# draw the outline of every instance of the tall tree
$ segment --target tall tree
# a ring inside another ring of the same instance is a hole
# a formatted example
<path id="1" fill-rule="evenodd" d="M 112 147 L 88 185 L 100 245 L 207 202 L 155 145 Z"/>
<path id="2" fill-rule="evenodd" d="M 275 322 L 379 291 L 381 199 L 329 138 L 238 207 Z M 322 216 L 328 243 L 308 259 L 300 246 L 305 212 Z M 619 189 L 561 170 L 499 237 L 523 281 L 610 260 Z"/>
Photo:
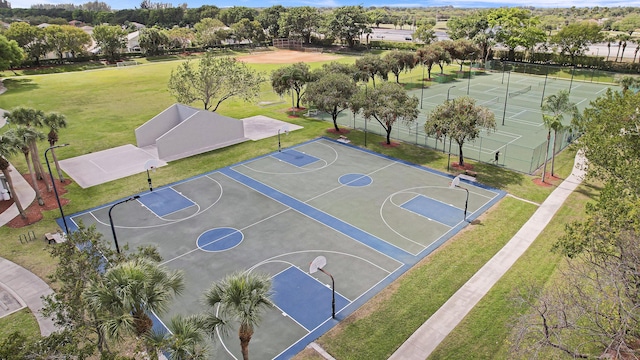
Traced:
<path id="1" fill-rule="evenodd" d="M 204 47 L 211 47 L 220 44 L 222 40 L 226 40 L 227 36 L 220 36 L 229 34 L 224 30 L 225 26 L 220 20 L 211 18 L 204 18 L 194 25 L 196 33 L 196 39 L 199 44 Z"/>
<path id="2" fill-rule="evenodd" d="M 561 53 L 567 54 L 571 58 L 572 64 L 575 64 L 575 58 L 585 52 L 591 44 L 602 41 L 604 37 L 601 31 L 601 27 L 599 25 L 589 22 L 580 22 L 576 23 L 572 23 L 564 27 L 557 33 L 551 37 L 551 43 L 557 45 L 560 49 Z"/>
<path id="3" fill-rule="evenodd" d="M 19 47 L 17 42 L 13 40 L 9 40 L 1 34 L 0 37 L 0 71 L 2 71 L 18 65 L 22 62 L 24 58 L 24 54 L 21 48 Z"/>
<path id="4" fill-rule="evenodd" d="M 409 127 L 417 120 L 419 113 L 418 105 L 419 101 L 417 97 L 408 95 L 404 90 L 402 86 L 394 83 L 385 82 L 372 89 L 364 89 L 355 94 L 351 102 L 351 110 L 355 112 L 363 111 L 364 120 L 374 119 L 386 130 L 386 143 L 391 144 L 390 136 L 393 127 L 396 122 L 401 121 Z"/>
<path id="5" fill-rule="evenodd" d="M 17 126 L 19 127 L 12 128 L 4 134 L 6 136 L 12 138 L 12 142 L 20 149 L 24 156 L 32 182 L 32 186 L 35 192 L 38 203 L 41 207 L 45 204 L 39 189 L 33 164 L 32 163 L 30 155 L 31 148 L 30 143 L 36 141 L 42 140 L 46 137 L 41 132 L 33 128 L 28 128 L 24 126 Z"/>
<path id="6" fill-rule="evenodd" d="M 334 9 L 328 17 L 328 21 L 326 25 L 328 29 L 328 35 L 346 43 L 349 48 L 353 48 L 361 34 L 363 34 L 368 27 L 366 14 L 364 8 L 359 5 L 357 6 L 344 6 Z"/>
<path id="7" fill-rule="evenodd" d="M 271 86 L 276 93 L 281 96 L 286 93 L 296 94 L 296 101 L 295 107 L 299 109 L 301 100 L 304 96 L 306 86 L 311 80 L 310 66 L 303 62 L 299 62 L 288 66 L 282 67 L 272 72 L 271 77 Z"/>
<path id="8" fill-rule="evenodd" d="M 396 78 L 396 83 L 399 83 L 399 77 L 401 72 L 409 72 L 414 68 L 416 63 L 414 53 L 410 51 L 393 50 L 384 54 L 383 59 L 386 62 L 389 69 L 394 75 Z"/>
<path id="9" fill-rule="evenodd" d="M 497 29 L 496 36 L 496 41 L 505 45 L 509 51 L 509 61 L 515 61 L 515 48 L 520 45 L 521 40 L 519 35 L 523 28 L 527 26 L 528 22 L 531 17 L 531 11 L 523 8 L 515 8 L 501 7 L 503 8 L 494 9 L 488 12 L 487 17 L 489 26 L 492 28 Z"/>
<path id="10" fill-rule="evenodd" d="M 437 39 L 435 32 L 432 27 L 433 26 L 427 25 L 419 25 L 412 35 L 414 39 L 419 41 L 425 44 L 430 44 Z"/>
<path id="11" fill-rule="evenodd" d="M 382 58 L 381 56 L 374 54 L 368 54 L 356 59 L 355 65 L 358 70 L 363 76 L 362 80 L 367 81 L 371 79 L 374 88 L 376 87 L 375 78 L 376 76 L 380 77 L 384 81 L 388 80 L 389 66 Z"/>
<path id="12" fill-rule="evenodd" d="M 169 42 L 170 47 L 175 48 L 180 48 L 184 52 L 193 42 L 195 38 L 195 35 L 192 29 L 188 28 L 178 27 L 174 27 L 166 32 Z"/>
<path id="13" fill-rule="evenodd" d="M 148 27 L 140 30 L 139 37 L 139 41 L 140 47 L 145 54 L 150 55 L 157 55 L 161 53 L 162 49 L 169 45 L 169 38 L 166 33 L 167 32 L 157 27 Z"/>
<path id="14" fill-rule="evenodd" d="M 287 12 L 283 13 L 279 20 L 280 36 L 299 39 L 308 44 L 311 43 L 311 37 L 313 33 L 317 31 L 321 24 L 321 16 L 318 9 L 310 6 L 304 6 L 300 7 L 291 7 Z"/>
<path id="15" fill-rule="evenodd" d="M 9 190 L 12 195 L 14 199 L 15 204 L 22 218 L 26 218 L 26 214 L 18 196 L 16 194 L 14 186 L 10 167 L 11 165 L 7 159 L 18 152 L 18 149 L 12 137 L 9 137 L 4 134 L 0 135 L 0 170 L 3 174 L 6 180 L 9 187 Z"/>
<path id="16" fill-rule="evenodd" d="M 282 14 L 288 10 L 284 6 L 280 5 L 275 5 L 261 10 L 256 19 L 259 21 L 262 27 L 266 33 L 267 38 L 271 40 L 278 37 L 280 32 L 279 20 Z"/>
<path id="17" fill-rule="evenodd" d="M 119 26 L 103 25 L 98 25 L 93 30 L 92 35 L 97 45 L 106 56 L 109 61 L 115 61 L 119 56 L 121 49 L 126 48 L 127 35 L 126 31 Z"/>
<path id="18" fill-rule="evenodd" d="M 56 145 L 59 139 L 59 130 L 67 127 L 66 117 L 59 113 L 52 112 L 45 114 L 42 122 L 43 126 L 48 127 L 49 131 L 47 137 L 50 148 Z M 51 152 L 56 168 L 60 182 L 64 182 L 65 180 L 63 173 L 60 167 L 56 153 L 55 148 L 51 148 Z"/>
<path id="19" fill-rule="evenodd" d="M 475 99 L 466 96 L 462 96 L 443 103 L 434 108 L 428 116 L 424 126 L 426 135 L 434 135 L 439 138 L 445 134 L 455 141 L 458 145 L 459 151 L 459 165 L 464 166 L 463 146 L 466 142 L 475 140 L 479 136 L 481 131 L 484 130 L 488 132 L 495 131 L 496 127 L 495 116 L 492 110 L 485 107 L 477 105 Z"/>
<path id="20" fill-rule="evenodd" d="M 431 80 L 431 72 L 433 64 L 439 63 L 439 60 L 445 56 L 446 52 L 438 43 L 434 43 L 418 49 L 415 55 L 419 63 L 427 67 L 428 77 Z"/>
<path id="21" fill-rule="evenodd" d="M 545 97 L 545 98 L 541 107 L 544 125 L 548 131 L 544 165 L 543 169 L 542 180 L 544 183 L 551 136 L 551 132 L 554 131 L 554 136 L 552 156 L 551 176 L 554 176 L 554 168 L 557 137 L 557 133 L 565 127 L 563 124 L 564 114 L 576 115 L 577 111 L 576 104 L 570 101 L 568 90 L 562 90 L 555 94 Z"/>
<path id="22" fill-rule="evenodd" d="M 260 23 L 256 20 L 251 21 L 247 19 L 243 19 L 231 26 L 232 32 L 235 36 L 236 40 L 240 41 L 247 40 L 251 41 L 252 45 L 259 45 L 265 41 L 265 34 L 263 29 Z"/>
<path id="23" fill-rule="evenodd" d="M 207 315 L 209 328 L 212 332 L 222 324 L 228 324 L 233 321 L 239 324 L 238 334 L 244 360 L 249 360 L 249 343 L 254 333 L 255 328 L 260 324 L 263 311 L 273 305 L 270 299 L 271 289 L 271 279 L 266 275 L 248 272 L 231 274 L 211 286 L 205 293 L 205 303 L 208 307 Z"/>
<path id="24" fill-rule="evenodd" d="M 613 29 L 626 32 L 631 37 L 635 31 L 640 27 L 640 15 L 636 13 L 630 13 L 622 19 L 618 21 L 613 24 Z"/>
<path id="25" fill-rule="evenodd" d="M 587 178 L 594 179 L 602 186 L 597 199 L 586 206 L 587 215 L 583 220 L 569 224 L 565 233 L 553 247 L 567 257 L 567 263 L 556 282 L 536 292 L 526 292 L 522 299 L 533 306 L 534 310 L 523 315 L 517 325 L 518 337 L 514 343 L 514 351 L 521 357 L 532 357 L 545 351 L 549 358 L 556 357 L 555 352 L 559 351 L 575 358 L 633 358 L 637 356 L 637 344 L 640 338 L 637 319 L 640 315 L 640 279 L 638 270 L 640 242 L 638 209 L 640 205 L 640 181 L 637 175 L 640 170 L 638 159 L 640 155 L 640 98 L 631 92 L 609 91 L 591 104 L 576 121 L 581 135 L 580 142 L 586 158 Z"/>
<path id="26" fill-rule="evenodd" d="M 24 126 L 28 128 L 36 128 L 41 127 L 44 117 L 44 113 L 43 111 L 25 107 L 17 107 L 5 115 L 6 119 L 12 123 L 12 124 Z M 36 139 L 29 139 L 28 143 L 37 179 L 40 180 L 44 179 L 45 173 L 40 158 Z"/>
<path id="27" fill-rule="evenodd" d="M 343 111 L 349 108 L 350 99 L 357 92 L 357 86 L 352 77 L 342 73 L 333 73 L 320 70 L 319 76 L 316 76 L 317 80 L 308 84 L 307 89 L 307 95 L 311 102 L 318 110 L 329 113 L 332 117 L 335 130 L 339 132 L 340 130 L 337 123 L 337 117 Z"/>
<path id="28" fill-rule="evenodd" d="M 93 279 L 84 293 L 90 309 L 99 314 L 102 331 L 110 338 L 119 340 L 126 334 L 131 333 L 141 336 L 149 333 L 152 327 L 152 321 L 148 314 L 152 312 L 159 314 L 164 313 L 175 296 L 180 295 L 184 288 L 184 281 L 182 271 L 172 271 L 160 266 L 154 261 L 143 258 L 136 258 L 116 265 L 107 270 L 99 279 Z"/>
<path id="29" fill-rule="evenodd" d="M 216 57 L 212 52 L 208 52 L 198 61 L 198 65 L 194 66 L 189 60 L 181 64 L 171 73 L 168 86 L 170 93 L 181 103 L 190 104 L 195 101 L 202 101 L 205 110 L 216 111 L 221 103 L 231 98 L 238 97 L 245 101 L 252 101 L 259 95 L 260 84 L 264 81 L 263 75 L 253 70 L 243 63 L 228 57 Z"/>
<path id="30" fill-rule="evenodd" d="M 31 25 L 25 22 L 13 22 L 9 27 L 4 34 L 9 40 L 15 40 L 18 44 L 25 52 L 29 59 L 31 59 L 38 65 L 40 58 L 48 52 L 49 47 L 45 40 L 45 36 L 44 29 Z"/>

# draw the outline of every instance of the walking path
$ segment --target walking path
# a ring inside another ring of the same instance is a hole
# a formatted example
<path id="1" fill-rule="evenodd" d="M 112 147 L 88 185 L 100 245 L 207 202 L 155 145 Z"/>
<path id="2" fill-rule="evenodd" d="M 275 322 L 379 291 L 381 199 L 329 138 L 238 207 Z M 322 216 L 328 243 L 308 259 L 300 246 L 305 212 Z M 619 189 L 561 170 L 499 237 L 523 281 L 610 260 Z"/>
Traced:
<path id="1" fill-rule="evenodd" d="M 529 247 L 548 224 L 567 198 L 577 187 L 581 183 L 585 173 L 581 166 L 586 161 L 581 151 L 576 157 L 572 174 L 555 189 L 532 216 L 505 246 L 490 260 L 412 335 L 397 350 L 389 359 L 394 360 L 425 360 L 445 338 L 461 321 L 468 313 Z"/>
<path id="2" fill-rule="evenodd" d="M 0 288 L 6 289 L 6 293 L 18 298 L 16 299 L 22 304 L 26 304 L 34 315 L 39 323 L 41 333 L 44 337 L 56 330 L 55 326 L 52 320 L 43 317 L 40 313 L 43 303 L 41 297 L 52 293 L 53 291 L 44 281 L 34 274 L 22 267 L 10 261 L 0 257 Z M 24 208 L 28 207 L 35 199 L 35 192 L 31 186 L 17 170 L 11 164 L 9 168 L 11 173 L 15 191 L 21 203 Z M 3 226 L 19 214 L 18 207 L 14 204 L 0 215 L 0 226 Z"/>

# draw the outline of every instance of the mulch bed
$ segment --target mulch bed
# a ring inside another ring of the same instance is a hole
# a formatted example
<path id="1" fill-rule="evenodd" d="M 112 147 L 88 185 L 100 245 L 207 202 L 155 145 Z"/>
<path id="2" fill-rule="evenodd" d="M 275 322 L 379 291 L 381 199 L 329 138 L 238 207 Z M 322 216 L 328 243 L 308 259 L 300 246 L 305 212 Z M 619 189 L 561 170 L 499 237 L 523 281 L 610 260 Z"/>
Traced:
<path id="1" fill-rule="evenodd" d="M 452 168 L 459 170 L 465 172 L 463 171 L 473 170 L 474 168 L 474 166 L 472 164 L 466 163 L 461 166 L 458 162 L 453 162 L 451 165 Z"/>
<path id="2" fill-rule="evenodd" d="M 50 210 L 57 209 L 58 207 L 54 191 L 48 192 L 44 180 L 38 180 L 37 184 L 45 204 L 43 206 L 39 206 L 36 198 L 25 210 L 27 217 L 23 218 L 19 215 L 6 224 L 11 228 L 20 228 L 40 221 L 43 217 L 42 212 Z M 60 202 L 63 206 L 69 203 L 69 200 L 62 197 L 67 191 L 65 187 L 73 182 L 67 178 L 65 183 L 61 183 L 58 179 L 55 180 L 56 188 L 60 198 Z M 7 209 L 14 204 L 14 200 L 0 201 L 0 213 L 4 212 Z M 24 174 L 22 175 L 29 184 L 31 184 L 31 178 L 30 174 Z"/>
<path id="3" fill-rule="evenodd" d="M 534 184 L 545 187 L 556 186 L 560 183 L 562 179 L 558 177 L 550 175 L 552 174 L 550 173 L 546 173 L 545 180 L 545 182 L 542 182 L 542 177 L 537 177 L 533 179 Z"/>

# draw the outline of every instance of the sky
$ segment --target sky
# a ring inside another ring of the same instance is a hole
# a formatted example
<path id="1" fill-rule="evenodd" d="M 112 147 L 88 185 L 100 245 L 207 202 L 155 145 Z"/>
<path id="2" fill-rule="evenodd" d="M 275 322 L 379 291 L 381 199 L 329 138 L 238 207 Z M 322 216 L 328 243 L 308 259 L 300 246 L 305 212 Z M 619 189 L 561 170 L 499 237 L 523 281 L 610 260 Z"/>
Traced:
<path id="1" fill-rule="evenodd" d="M 365 7 L 375 6 L 380 7 L 413 7 L 452 6 L 459 8 L 488 8 L 522 6 L 548 7 L 555 8 L 560 7 L 565 8 L 574 7 L 592 7 L 596 6 L 605 7 L 640 7 L 640 0 L 566 0 L 562 1 L 556 0 L 539 0 L 535 1 L 507 0 L 476 1 L 468 0 L 425 0 L 421 1 L 413 0 L 400 0 L 396 2 L 389 0 L 269 0 L 221 0 L 214 2 L 210 0 L 151 0 L 153 2 L 172 3 L 175 7 L 186 2 L 189 8 L 195 8 L 205 5 L 214 5 L 221 8 L 235 6 L 243 6 L 255 8 L 277 5 L 288 7 L 303 6 L 326 7 L 335 7 L 351 5 L 361 5 Z M 91 0 L 9 0 L 13 8 L 29 8 L 34 4 L 52 4 L 61 3 L 65 4 L 72 3 L 80 5 Z M 114 10 L 125 9 L 133 9 L 139 7 L 141 0 L 100 0 L 110 5 Z"/>

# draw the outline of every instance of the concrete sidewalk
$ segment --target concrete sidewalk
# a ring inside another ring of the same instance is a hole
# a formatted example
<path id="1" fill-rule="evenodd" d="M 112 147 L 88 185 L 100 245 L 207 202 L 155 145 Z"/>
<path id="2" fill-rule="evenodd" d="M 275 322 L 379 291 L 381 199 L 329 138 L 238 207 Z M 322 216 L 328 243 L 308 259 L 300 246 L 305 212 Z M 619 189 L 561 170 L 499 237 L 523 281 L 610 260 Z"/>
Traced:
<path id="1" fill-rule="evenodd" d="M 468 313 L 529 247 L 551 220 L 567 198 L 583 180 L 585 173 L 582 169 L 585 159 L 580 151 L 576 157 L 572 174 L 555 189 L 532 216 L 505 246 L 491 259 L 411 336 L 405 341 L 389 359 L 394 360 L 423 360 L 427 358 L 453 329 L 457 326 Z"/>
<path id="2" fill-rule="evenodd" d="M 56 330 L 55 326 L 52 320 L 43 317 L 40 313 L 43 303 L 41 297 L 52 293 L 53 291 L 48 284 L 34 274 L 22 267 L 10 261 L 0 257 L 0 287 L 7 289 L 10 294 L 18 298 L 17 300 L 28 307 L 35 316 L 40 328 L 41 333 L 44 337 Z M 31 186 L 17 170 L 10 164 L 10 168 L 15 192 L 22 205 L 26 209 L 35 199 L 35 192 Z M 0 225 L 1 227 L 20 214 L 15 204 L 14 204 L 0 215 Z"/>

